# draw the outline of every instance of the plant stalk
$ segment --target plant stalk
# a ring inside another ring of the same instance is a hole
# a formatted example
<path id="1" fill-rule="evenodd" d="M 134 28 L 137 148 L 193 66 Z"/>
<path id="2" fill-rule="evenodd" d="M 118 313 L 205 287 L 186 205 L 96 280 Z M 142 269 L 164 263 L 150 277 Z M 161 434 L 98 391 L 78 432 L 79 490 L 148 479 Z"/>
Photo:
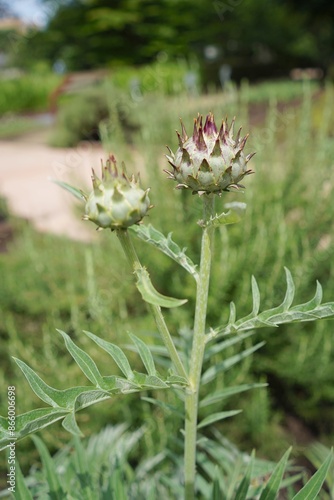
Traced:
<path id="1" fill-rule="evenodd" d="M 198 404 L 200 383 L 206 339 L 205 334 L 207 309 L 212 253 L 214 230 L 214 226 L 208 223 L 210 219 L 214 214 L 214 195 L 204 195 L 203 198 L 204 205 L 203 210 L 203 230 L 201 248 L 201 254 L 199 278 L 197 288 L 193 343 L 190 361 L 189 386 L 185 400 L 185 450 L 184 454 L 185 478 L 185 500 L 193 500 L 195 497 L 196 450 L 197 432 Z"/>
<path id="2" fill-rule="evenodd" d="M 173 341 L 159 306 L 147 303 L 150 311 L 153 316 L 160 334 L 174 366 L 178 374 L 188 380 L 188 375 L 180 358 Z M 142 267 L 132 242 L 128 231 L 121 229 L 117 231 L 117 235 L 127 258 L 130 264 L 131 268 L 133 268 L 135 275 Z"/>

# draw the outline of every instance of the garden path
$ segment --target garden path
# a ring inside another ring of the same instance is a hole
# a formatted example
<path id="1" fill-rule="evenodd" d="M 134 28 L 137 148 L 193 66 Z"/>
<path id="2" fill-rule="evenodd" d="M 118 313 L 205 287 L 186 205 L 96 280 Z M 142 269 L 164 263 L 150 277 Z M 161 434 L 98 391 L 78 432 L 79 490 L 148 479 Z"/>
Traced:
<path id="1" fill-rule="evenodd" d="M 0 140 L 0 195 L 6 199 L 10 213 L 27 220 L 38 230 L 65 236 L 78 240 L 85 241 L 91 240 L 94 236 L 94 231 L 81 222 L 80 217 L 76 216 L 74 210 L 76 199 L 71 195 L 52 182 L 52 179 L 72 183 L 83 188 L 89 186 L 91 168 L 99 166 L 105 154 L 101 146 L 97 144 L 83 143 L 74 149 L 52 148 L 46 144 L 49 130 L 45 130 L 32 133 L 10 140 Z"/>

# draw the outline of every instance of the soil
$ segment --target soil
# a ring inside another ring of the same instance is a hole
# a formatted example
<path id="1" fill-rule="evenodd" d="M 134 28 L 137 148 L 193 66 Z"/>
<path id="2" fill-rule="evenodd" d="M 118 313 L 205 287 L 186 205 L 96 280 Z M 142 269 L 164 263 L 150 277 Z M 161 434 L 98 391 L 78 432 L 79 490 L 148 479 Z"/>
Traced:
<path id="1" fill-rule="evenodd" d="M 75 198 L 55 184 L 52 180 L 64 181 L 78 186 L 84 189 L 90 184 L 91 168 L 99 166 L 105 154 L 100 144 L 85 142 L 72 149 L 64 148 L 53 148 L 47 145 L 50 129 L 44 130 L 24 135 L 11 140 L 0 140 L 0 196 L 6 199 L 9 212 L 15 216 L 28 220 L 37 230 L 69 237 L 76 240 L 87 241 L 95 237 L 91 227 L 86 226 L 75 213 L 74 208 L 77 203 Z M 11 235 L 11 231 L 7 221 L 0 221 L 0 245 L 4 251 L 5 234 Z"/>

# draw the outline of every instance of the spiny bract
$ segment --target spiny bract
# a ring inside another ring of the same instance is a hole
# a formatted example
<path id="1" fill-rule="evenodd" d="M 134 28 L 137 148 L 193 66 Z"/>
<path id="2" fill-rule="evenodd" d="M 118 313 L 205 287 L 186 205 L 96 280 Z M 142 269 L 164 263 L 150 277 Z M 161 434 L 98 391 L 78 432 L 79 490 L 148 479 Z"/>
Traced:
<path id="1" fill-rule="evenodd" d="M 227 120 L 223 120 L 219 132 L 216 126 L 213 114 L 209 112 L 203 128 L 202 121 L 202 116 L 198 115 L 194 122 L 194 129 L 192 137 L 188 137 L 184 126 L 181 120 L 182 136 L 177 132 L 179 143 L 179 147 L 175 154 L 168 148 L 170 155 L 165 155 L 174 171 L 165 171 L 170 178 L 178 182 L 177 189 L 190 188 L 194 194 L 215 193 L 219 195 L 224 191 L 228 191 L 232 188 L 245 187 L 238 183 L 247 175 L 253 173 L 251 169 L 247 169 L 247 163 L 255 153 L 245 156 L 243 151 L 248 135 L 240 139 L 241 127 L 233 140 L 234 118 L 229 128 Z"/>
<path id="2" fill-rule="evenodd" d="M 122 173 L 118 172 L 114 156 L 111 156 L 107 161 L 105 166 L 102 165 L 102 181 L 96 176 L 94 170 L 92 170 L 93 191 L 86 198 L 86 202 L 84 220 L 89 220 L 95 223 L 99 229 L 111 228 L 111 230 L 118 229 L 125 229 L 134 224 L 138 224 L 146 214 L 151 207 L 148 195 L 149 189 L 146 190 L 140 189 L 138 180 L 133 175 L 130 179 L 126 176 L 124 163 L 122 166 Z"/>

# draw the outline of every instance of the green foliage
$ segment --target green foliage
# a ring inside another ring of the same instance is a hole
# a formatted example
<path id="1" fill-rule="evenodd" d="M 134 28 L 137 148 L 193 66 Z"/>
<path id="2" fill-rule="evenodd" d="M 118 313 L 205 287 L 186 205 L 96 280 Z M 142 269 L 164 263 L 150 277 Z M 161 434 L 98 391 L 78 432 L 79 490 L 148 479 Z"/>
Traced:
<path id="1" fill-rule="evenodd" d="M 57 117 L 56 128 L 50 141 L 53 146 L 67 147 L 74 146 L 81 141 L 92 141 L 100 139 L 99 127 L 101 123 L 109 117 L 108 106 L 108 100 L 104 88 L 100 86 L 83 90 L 76 94 L 67 96 L 61 102 Z"/>
<path id="2" fill-rule="evenodd" d="M 88 3 L 78 1 L 54 3 L 55 9 L 45 30 L 31 30 L 14 43 L 13 59 L 16 63 L 26 66 L 31 64 L 31 53 L 34 60 L 64 61 L 71 71 L 110 65 L 139 64 L 150 62 L 161 52 L 166 52 L 174 59 L 198 53 L 202 58 L 206 46 L 214 45 L 221 49 L 217 61 L 206 63 L 204 77 L 207 82 L 207 74 L 211 72 L 211 80 L 217 80 L 219 64 L 228 63 L 243 76 L 253 66 L 264 73 L 279 74 L 280 65 L 285 71 L 296 65 L 317 65 L 330 62 L 330 48 L 333 42 L 333 31 L 330 21 L 333 10 L 324 3 L 318 7 L 311 4 L 301 6 L 299 2 L 244 0 L 241 4 L 216 1 L 209 7 L 201 1 L 179 0 L 172 3 L 166 0 L 161 0 L 158 4 L 152 0 L 130 0 L 116 1 L 111 5 L 105 0 L 94 0 Z M 262 28 L 259 34 L 259 24 Z"/>
<path id="3" fill-rule="evenodd" d="M 331 88 L 323 96 L 327 104 L 311 101 L 306 87 L 302 111 L 278 113 L 273 102 L 266 122 L 255 129 L 251 150 L 259 149 L 254 168 L 257 172 L 247 189 L 248 207 L 244 220 L 234 227 L 219 229 L 220 239 L 216 248 L 213 266 L 212 297 L 209 306 L 209 324 L 223 324 L 220 335 L 237 323 L 240 332 L 260 317 L 261 321 L 283 321 L 297 317 L 307 320 L 324 307 L 319 303 L 320 291 L 318 287 L 313 301 L 302 308 L 291 305 L 293 286 L 288 276 L 288 292 L 280 310 L 272 311 L 268 317 L 258 314 L 258 287 L 262 296 L 262 312 L 280 301 L 286 290 L 281 276 L 284 262 L 291 268 L 298 290 L 297 303 L 302 303 L 314 294 L 316 279 L 325 284 L 325 293 L 333 297 L 332 283 L 329 277 L 332 269 L 332 210 L 330 159 L 333 151 L 330 138 Z M 108 364 L 80 333 L 82 325 L 114 343 L 123 342 L 120 332 L 129 329 L 147 341 L 153 328 L 138 300 L 138 293 L 131 291 L 132 279 L 123 272 L 124 263 L 110 233 L 102 235 L 100 243 L 85 250 L 79 245 L 25 231 L 18 239 L 10 254 L 0 257 L 2 281 L 1 300 L 4 323 L 1 334 L 10 352 L 25 360 L 53 386 L 63 385 L 68 378 L 80 386 L 82 377 L 76 364 L 71 364 L 62 345 L 54 335 L 54 327 L 61 324 L 71 335 L 86 352 L 98 357 L 99 373 L 110 373 Z M 241 407 L 246 415 L 251 395 L 241 391 L 245 385 L 277 377 L 280 391 L 273 386 L 271 399 L 283 412 L 285 404 L 307 422 L 321 426 L 333 419 L 332 367 L 333 353 L 328 322 L 305 321 L 302 329 L 296 325 L 282 326 L 278 334 L 273 325 L 264 327 L 253 347 L 251 331 L 219 337 L 219 342 L 209 342 L 204 374 L 214 366 L 220 366 L 219 377 L 216 381 L 210 372 L 204 390 L 218 406 L 202 406 L 200 417 L 203 421 L 212 413 L 228 412 Z M 150 221 L 167 235 L 172 229 L 174 245 L 151 228 L 139 235 L 138 251 L 162 293 L 171 296 L 188 297 L 191 305 L 194 270 L 193 262 L 197 262 L 199 228 L 193 223 L 201 217 L 196 200 L 191 208 L 180 192 L 173 196 L 159 172 L 164 163 L 158 159 L 156 143 L 170 143 L 170 130 L 181 103 L 174 98 L 167 103 L 158 98 L 149 105 L 149 99 L 134 109 L 134 115 L 140 119 L 146 109 L 145 120 L 141 118 L 141 128 L 135 136 L 135 145 L 142 153 L 136 157 L 136 167 L 145 164 L 144 179 L 149 176 L 155 203 L 165 208 L 153 211 Z M 173 327 L 191 323 L 185 307 L 166 312 Z M 151 449 L 163 446 L 165 435 L 175 435 L 177 426 L 171 422 L 163 424 L 155 435 L 160 437 Z M 100 404 L 100 413 L 109 419 L 123 418 L 127 410 L 116 401 L 110 411 Z M 240 320 L 229 323 L 223 303 L 230 302 L 235 297 Z M 126 413 L 130 422 L 136 425 L 143 419 L 138 406 L 131 400 L 131 410 Z M 158 357 L 163 370 L 167 366 L 165 349 L 154 341 L 151 351 Z M 173 257 L 169 262 L 161 252 L 147 256 L 146 239 Z M 2 370 L 13 379 L 13 368 L 9 365 L 7 352 L 3 352 Z M 161 395 L 162 403 L 180 408 L 177 397 Z M 257 277 L 259 288 L 253 281 L 253 309 L 250 302 L 249 279 L 251 272 Z M 31 409 L 31 396 L 22 391 L 19 404 Z M 263 338 L 270 341 L 256 353 L 256 363 L 251 363 L 249 354 L 255 351 Z M 210 491 L 217 475 L 212 469 L 203 491 Z M 237 416 L 234 434 L 238 439 L 243 426 L 243 416 Z M 236 387 L 229 399 L 218 395 L 228 386 Z M 152 420 L 161 414 L 161 408 L 156 407 L 146 412 Z M 192 331 L 184 332 L 184 350 L 189 348 Z M 190 117 L 197 105 L 189 100 L 184 104 Z M 115 265 L 107 269 L 102 265 L 112 253 Z M 228 419 L 217 426 L 230 430 L 233 424 Z M 154 117 L 161 114 L 163 125 L 155 127 Z M 182 261 L 192 273 L 186 273 L 176 266 Z M 142 353 L 143 366 L 150 366 L 149 358 Z M 246 417 L 247 425 L 256 426 L 256 419 Z M 223 342 L 239 340 L 220 351 Z M 131 368 L 139 362 L 128 354 Z M 270 441 L 278 440 L 273 426 Z M 186 242 L 189 262 L 181 246 Z M 231 103 L 229 113 L 234 115 L 235 104 Z M 227 485 L 233 476 L 231 472 L 226 474 Z M 222 358 L 236 361 L 222 365 Z M 48 419 L 44 409 L 38 417 Z M 240 195 L 231 195 L 229 199 L 240 200 Z M 294 396 L 297 382 L 300 397 Z M 314 164 L 321 167 L 314 176 Z M 246 318 L 251 308 L 255 316 Z M 167 222 L 172 211 L 175 220 Z M 20 285 L 14 278 L 20 272 Z M 126 306 L 124 296 L 130 296 Z"/>
<path id="4" fill-rule="evenodd" d="M 80 498 L 120 498 L 156 498 L 157 492 L 165 497 L 180 496 L 179 471 L 180 463 L 176 460 L 168 472 L 160 472 L 166 462 L 167 456 L 165 452 L 135 464 L 133 460 L 133 451 L 140 446 L 146 430 L 143 426 L 135 432 L 130 432 L 125 423 L 114 426 L 108 426 L 97 434 L 84 441 L 74 438 L 68 445 L 51 457 L 47 448 L 40 438 L 34 435 L 33 440 L 40 456 L 42 467 L 33 466 L 24 480 L 18 465 L 18 488 L 17 498 L 33 498 L 41 499 L 49 495 L 55 498 L 73 497 L 73 489 Z M 238 500 L 250 499 L 257 495 L 264 499 L 275 498 L 282 485 L 285 489 L 287 485 L 297 481 L 300 477 L 287 462 L 290 451 L 286 452 L 277 466 L 269 462 L 242 453 L 217 432 L 212 438 L 201 437 L 202 442 L 198 465 L 208 478 L 217 478 L 211 482 L 204 479 L 200 482 L 199 491 L 200 498 L 214 498 L 210 493 L 211 488 L 215 488 L 219 498 L 234 498 Z M 308 490 L 313 488 L 323 480 L 324 472 L 331 460 L 331 455 L 327 453 L 324 468 L 307 485 Z M 289 472 L 290 478 L 282 479 L 283 472 Z M 223 444 L 226 454 L 221 454 Z M 233 468 L 235 473 L 231 474 Z"/>
<path id="5" fill-rule="evenodd" d="M 16 438 L 19 439 L 60 419 L 64 418 L 63 427 L 72 434 L 82 435 L 75 419 L 75 415 L 77 411 L 107 399 L 113 395 L 130 393 L 146 390 L 166 389 L 173 386 L 180 387 L 186 383 L 184 379 L 170 372 L 167 377 L 161 377 L 155 369 L 153 359 L 149 354 L 147 349 L 143 349 L 141 341 L 133 335 L 131 337 L 137 348 L 148 374 L 140 373 L 133 371 L 125 354 L 119 347 L 97 337 L 91 333 L 86 334 L 92 339 L 105 351 L 109 354 L 124 374 L 125 378 L 112 375 L 102 376 L 92 357 L 75 344 L 65 332 L 59 331 L 63 338 L 67 349 L 83 373 L 93 385 L 80 387 L 73 387 L 63 390 L 54 389 L 48 385 L 24 362 L 14 358 L 27 380 L 31 388 L 40 399 L 52 407 L 52 411 L 45 411 L 45 409 L 33 410 L 16 418 Z M 1 418 L 0 427 L 0 446 L 5 447 L 13 438 L 11 434 L 7 432 L 7 427 L 3 418 Z"/>
<path id="6" fill-rule="evenodd" d="M 60 82 L 60 76 L 50 73 L 42 73 L 34 72 L 8 79 L 0 79 L 0 114 L 13 113 L 19 113 L 35 111 L 44 111 L 48 109 L 50 95 Z"/>

